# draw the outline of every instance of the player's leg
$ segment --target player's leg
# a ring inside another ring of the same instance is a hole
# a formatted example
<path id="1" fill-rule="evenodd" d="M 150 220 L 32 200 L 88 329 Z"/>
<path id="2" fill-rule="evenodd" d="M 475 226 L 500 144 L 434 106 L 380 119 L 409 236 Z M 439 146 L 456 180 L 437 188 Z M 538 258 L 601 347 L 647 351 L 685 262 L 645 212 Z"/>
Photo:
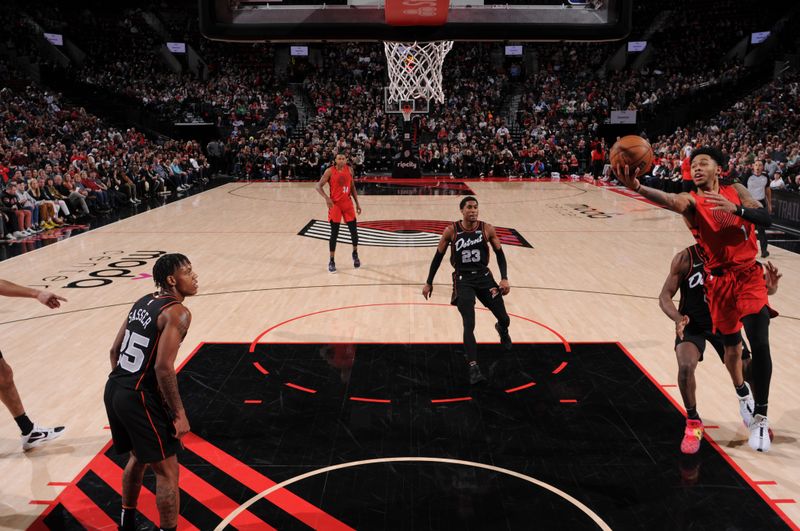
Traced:
<path id="1" fill-rule="evenodd" d="M 176 529 L 179 506 L 179 489 L 178 485 L 179 475 L 179 470 L 177 456 L 173 455 L 163 460 L 151 463 L 151 467 L 156 475 L 156 502 L 160 519 L 160 528 L 164 531 Z"/>
<path id="2" fill-rule="evenodd" d="M 13 371 L 0 353 L 0 400 L 7 408 L 20 429 L 23 449 L 28 450 L 57 438 L 61 436 L 65 430 L 64 426 L 48 428 L 36 426 L 26 414 L 13 378 Z"/>
<path id="3" fill-rule="evenodd" d="M 331 229 L 329 241 L 329 264 L 328 268 L 329 272 L 334 273 L 336 270 L 334 257 L 342 218 L 342 208 L 337 204 L 335 203 L 329 210 L 328 216 Z"/>
<path id="4" fill-rule="evenodd" d="M 123 472 L 122 481 L 122 506 L 120 522 L 120 527 L 121 531 L 132 531 L 136 529 L 136 519 L 138 500 L 142 485 L 144 475 L 147 465 L 138 461 L 135 456 L 134 452 L 130 452 L 129 460 Z"/>
<path id="5" fill-rule="evenodd" d="M 500 337 L 501 343 L 506 350 L 511 350 L 512 346 L 512 341 L 508 330 L 510 325 L 510 318 L 505 307 L 503 296 L 498 291 L 493 294 L 491 286 L 490 288 L 478 290 L 476 294 L 483 305 L 490 310 L 497 320 L 495 328 Z M 499 289 L 493 281 L 491 283 L 494 289 Z"/>
<path id="6" fill-rule="evenodd" d="M 750 426 L 750 435 L 749 442 L 751 447 L 759 451 L 769 451 L 770 441 L 768 434 L 768 426 L 767 412 L 772 369 L 772 363 L 769 342 L 769 332 L 770 314 L 768 309 L 765 305 L 758 313 L 745 316 L 742 320 L 746 330 L 752 352 L 752 358 L 753 392 L 755 400 L 754 415 L 753 421 Z"/>
<path id="7" fill-rule="evenodd" d="M 465 351 L 465 355 L 468 365 L 469 375 L 471 384 L 475 384 L 485 380 L 485 378 L 480 371 L 477 361 L 477 343 L 474 335 L 475 321 L 475 291 L 473 287 L 460 282 L 457 289 L 458 296 L 456 305 L 462 317 L 463 327 L 463 342 Z"/>
<path id="8" fill-rule="evenodd" d="M 354 265 L 354 268 L 360 268 L 361 262 L 358 253 L 358 236 L 356 216 L 352 201 L 347 208 L 343 212 L 344 218 L 347 224 L 351 236 L 352 246 L 353 246 L 352 257 Z"/>
<path id="9" fill-rule="evenodd" d="M 687 414 L 687 419 L 681 446 L 681 451 L 686 454 L 693 454 L 698 452 L 703 435 L 703 424 L 697 411 L 695 374 L 698 363 L 702 358 L 702 349 L 698 347 L 698 339 L 685 335 L 683 340 L 676 345 L 675 351 L 678 364 L 678 385 Z M 705 346 L 705 341 L 700 338 L 701 345 Z"/>

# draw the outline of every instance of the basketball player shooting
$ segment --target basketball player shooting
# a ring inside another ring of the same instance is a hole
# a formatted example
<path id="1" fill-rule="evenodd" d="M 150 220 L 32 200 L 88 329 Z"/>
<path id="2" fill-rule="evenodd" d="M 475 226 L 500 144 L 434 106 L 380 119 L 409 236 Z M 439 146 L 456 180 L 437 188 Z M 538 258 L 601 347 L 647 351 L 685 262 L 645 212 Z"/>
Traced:
<path id="1" fill-rule="evenodd" d="M 431 263 L 428 277 L 422 291 L 424 298 L 428 299 L 432 295 L 434 277 L 449 246 L 451 250 L 451 263 L 454 268 L 451 304 L 456 305 L 462 317 L 465 354 L 468 365 L 470 383 L 474 385 L 486 380 L 477 363 L 477 343 L 474 335 L 475 321 L 475 297 L 498 318 L 495 327 L 506 350 L 512 349 L 512 342 L 508 330 L 510 319 L 505 307 L 503 297 L 511 291 L 508 280 L 506 258 L 494 226 L 478 220 L 478 202 L 475 197 L 469 196 L 460 201 L 462 220 L 454 223 L 445 229 L 438 244 L 436 253 Z M 501 275 L 500 284 L 496 283 L 489 268 L 489 243 L 494 249 Z"/>
<path id="2" fill-rule="evenodd" d="M 335 252 L 341 221 L 343 217 L 350 231 L 353 248 L 352 256 L 354 268 L 359 268 L 361 264 L 358 254 L 358 240 L 356 216 L 362 212 L 353 180 L 353 174 L 344 154 L 340 153 L 335 156 L 335 164 L 326 169 L 315 187 L 316 191 L 325 199 L 328 210 L 328 217 L 331 227 L 329 246 L 330 255 L 328 269 L 330 273 L 336 273 Z M 330 195 L 326 194 L 323 188 L 325 183 L 329 183 Z M 355 201 L 355 209 L 352 202 Z"/>
<path id="3" fill-rule="evenodd" d="M 628 165 L 617 164 L 614 168 L 617 177 L 626 187 L 655 202 L 686 217 L 690 227 L 696 231 L 698 241 L 704 252 L 706 274 L 705 287 L 714 330 L 723 336 L 725 365 L 730 373 L 740 402 L 740 413 L 750 432 L 748 444 L 755 450 L 765 452 L 770 449 L 769 426 L 767 413 L 772 364 L 769 342 L 769 325 L 771 317 L 777 315 L 769 306 L 766 282 L 762 266 L 756 260 L 758 247 L 755 230 L 756 224 L 771 225 L 770 217 L 743 185 L 737 184 L 730 186 L 720 184 L 720 176 L 726 161 L 724 155 L 716 148 L 704 147 L 692 151 L 690 166 L 697 192 L 674 194 L 641 185 L 638 178 L 642 172 L 640 167 L 634 170 Z M 752 352 L 753 394 L 742 376 L 742 325 L 746 329 Z M 754 410 L 748 407 L 754 395 Z"/>

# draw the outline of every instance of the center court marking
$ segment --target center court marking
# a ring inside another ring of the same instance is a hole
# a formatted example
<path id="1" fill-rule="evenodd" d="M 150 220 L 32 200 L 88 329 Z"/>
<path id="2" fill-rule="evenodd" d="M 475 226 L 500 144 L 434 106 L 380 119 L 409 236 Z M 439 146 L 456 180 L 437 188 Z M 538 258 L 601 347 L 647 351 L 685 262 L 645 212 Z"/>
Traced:
<path id="1" fill-rule="evenodd" d="M 612 530 L 600 517 L 584 504 L 568 494 L 553 486 L 534 478 L 515 471 L 487 464 L 461 460 L 442 458 L 416 457 L 393 457 L 356 461 L 334 465 L 305 473 L 276 484 L 249 499 L 225 517 L 215 529 L 215 531 L 222 531 L 241 513 L 245 511 L 253 504 L 279 490 L 287 487 L 292 484 L 317 475 L 351 467 L 374 464 L 402 462 L 427 462 L 453 464 L 480 468 L 508 475 L 529 482 L 553 493 L 575 506 L 592 519 L 601 530 Z"/>

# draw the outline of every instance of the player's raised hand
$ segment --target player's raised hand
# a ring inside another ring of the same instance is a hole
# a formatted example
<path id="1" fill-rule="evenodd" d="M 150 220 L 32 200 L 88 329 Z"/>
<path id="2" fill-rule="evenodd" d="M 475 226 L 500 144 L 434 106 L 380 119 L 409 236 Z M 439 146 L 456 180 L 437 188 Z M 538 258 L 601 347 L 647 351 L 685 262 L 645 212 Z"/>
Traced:
<path id="1" fill-rule="evenodd" d="M 679 321 L 676 321 L 676 334 L 682 341 L 684 338 L 684 331 L 690 320 L 690 319 L 687 315 L 683 315 Z"/>
<path id="2" fill-rule="evenodd" d="M 433 291 L 433 286 L 430 284 L 426 283 L 423 288 L 422 290 L 422 294 L 425 299 L 429 299 Z"/>
<path id="3" fill-rule="evenodd" d="M 36 298 L 41 303 L 47 306 L 52 309 L 59 308 L 62 302 L 60 301 L 67 302 L 67 299 L 57 295 L 51 292 L 42 290 L 38 294 Z"/>
<path id="4" fill-rule="evenodd" d="M 637 167 L 632 175 L 631 172 L 630 165 L 618 165 L 612 168 L 617 178 L 623 185 L 632 190 L 637 190 L 640 185 L 638 178 L 641 173 L 641 168 Z"/>
<path id="5" fill-rule="evenodd" d="M 704 192 L 704 197 L 707 203 L 708 203 L 712 206 L 711 210 L 721 210 L 730 213 L 736 213 L 738 206 L 719 193 L 709 192 Z"/>

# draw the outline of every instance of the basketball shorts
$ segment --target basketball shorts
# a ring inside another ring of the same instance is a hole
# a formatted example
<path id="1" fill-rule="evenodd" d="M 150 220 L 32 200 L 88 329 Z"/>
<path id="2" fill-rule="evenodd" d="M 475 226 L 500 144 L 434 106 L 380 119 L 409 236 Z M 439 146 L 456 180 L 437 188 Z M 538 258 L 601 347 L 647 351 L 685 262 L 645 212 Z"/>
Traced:
<path id="1" fill-rule="evenodd" d="M 473 273 L 463 273 L 459 275 L 453 274 L 453 290 L 451 298 L 451 304 L 457 306 L 461 304 L 475 305 L 476 297 L 486 308 L 491 304 L 492 300 L 498 297 L 503 298 L 498 290 L 497 295 L 492 295 L 491 289 L 500 287 L 495 281 L 490 271 L 487 270 Z"/>
<path id="2" fill-rule="evenodd" d="M 738 332 L 742 327 L 741 319 L 745 316 L 758 313 L 765 306 L 769 306 L 766 284 L 762 267 L 760 263 L 754 261 L 753 265 L 739 270 L 725 271 L 712 270 L 707 276 L 704 285 L 715 332 L 725 335 Z M 770 309 L 771 316 L 775 317 L 778 313 Z"/>
<path id="3" fill-rule="evenodd" d="M 356 212 L 352 201 L 349 199 L 337 202 L 329 209 L 328 216 L 328 221 L 336 223 L 341 223 L 343 217 L 346 224 L 347 223 L 356 220 Z"/>
<path id="4" fill-rule="evenodd" d="M 722 335 L 713 333 L 709 329 L 698 329 L 687 326 L 684 330 L 684 337 L 682 340 L 676 334 L 675 343 L 676 350 L 679 344 L 686 342 L 690 342 L 696 346 L 700 354 L 699 361 L 703 361 L 706 343 L 710 343 L 724 364 L 724 347 Z M 742 360 L 750 359 L 750 352 L 746 345 L 743 341 L 743 345 Z"/>
<path id="5" fill-rule="evenodd" d="M 134 452 L 138 461 L 145 463 L 158 462 L 176 454 L 181 445 L 180 441 L 174 436 L 175 432 L 171 416 L 164 405 L 161 396 L 151 391 L 138 391 L 125 388 L 109 379 L 105 387 L 104 400 L 113 441 L 114 450 L 118 453 Z"/>

